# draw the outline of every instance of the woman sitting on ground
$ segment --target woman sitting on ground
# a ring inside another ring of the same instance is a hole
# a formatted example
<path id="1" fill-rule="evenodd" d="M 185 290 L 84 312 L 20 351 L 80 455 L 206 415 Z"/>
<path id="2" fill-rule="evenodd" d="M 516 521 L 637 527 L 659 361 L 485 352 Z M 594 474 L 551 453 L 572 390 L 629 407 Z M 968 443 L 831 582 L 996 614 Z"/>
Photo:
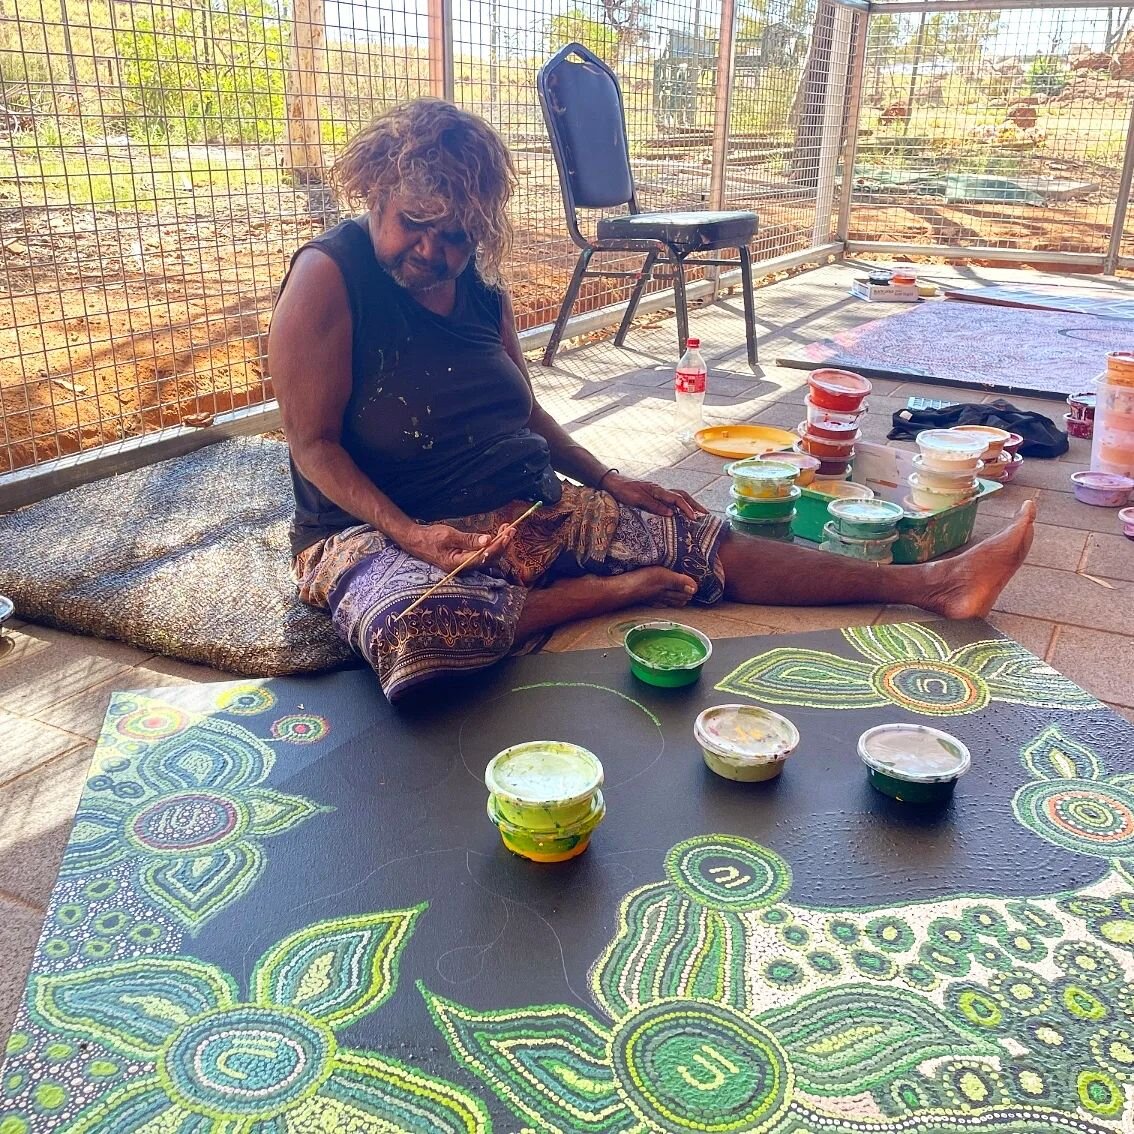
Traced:
<path id="1" fill-rule="evenodd" d="M 580 446 L 540 407 L 532 389 L 500 272 L 511 238 L 506 208 L 516 178 L 503 141 L 484 121 L 441 100 L 424 99 L 394 107 L 352 140 L 334 167 L 334 180 L 343 196 L 366 203 L 363 215 L 339 224 L 298 249 L 284 282 L 269 333 L 269 363 L 290 447 L 296 509 L 290 537 L 302 599 L 330 610 L 336 630 L 372 666 L 390 701 L 442 674 L 491 665 L 525 640 L 568 621 L 641 604 L 712 604 L 721 599 L 766 604 L 909 603 L 949 617 L 983 616 L 1028 551 L 1035 508 L 1028 504 L 1011 527 L 955 559 L 917 566 L 882 566 L 733 534 L 687 494 L 620 474 Z M 403 618 L 415 600 L 475 550 L 480 560 Z M 505 528 L 538 499 L 544 506 L 514 531 Z"/>

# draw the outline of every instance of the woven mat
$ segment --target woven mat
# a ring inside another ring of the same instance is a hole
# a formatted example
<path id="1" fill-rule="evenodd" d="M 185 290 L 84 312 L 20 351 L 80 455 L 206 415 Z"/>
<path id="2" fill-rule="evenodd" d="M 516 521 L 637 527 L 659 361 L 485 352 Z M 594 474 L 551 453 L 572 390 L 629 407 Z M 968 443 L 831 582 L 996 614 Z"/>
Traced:
<path id="1" fill-rule="evenodd" d="M 123 640 L 141 648 L 235 673 L 266 676 L 319 671 L 340 666 L 352 656 L 324 614 L 299 602 L 290 574 L 287 528 L 292 506 L 286 444 L 254 438 L 224 441 L 188 455 L 84 485 L 0 517 L 0 591 L 14 600 L 18 617 L 73 632 Z"/>

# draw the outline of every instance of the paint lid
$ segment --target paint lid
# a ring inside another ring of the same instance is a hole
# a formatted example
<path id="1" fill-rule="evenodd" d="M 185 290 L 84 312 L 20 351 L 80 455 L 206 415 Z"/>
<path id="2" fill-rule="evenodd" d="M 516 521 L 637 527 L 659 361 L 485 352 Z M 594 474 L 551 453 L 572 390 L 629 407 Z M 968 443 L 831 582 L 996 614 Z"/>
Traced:
<path id="1" fill-rule="evenodd" d="M 962 469 L 943 469 L 938 466 L 931 467 L 926 464 L 924 456 L 919 453 L 912 456 L 912 463 L 917 473 L 927 473 L 929 478 L 935 480 L 955 480 L 966 484 L 983 471 L 986 463 L 982 460 L 978 460 L 974 466 L 965 465 Z"/>
<path id="2" fill-rule="evenodd" d="M 530 741 L 511 746 L 493 757 L 485 771 L 485 782 L 490 792 L 512 803 L 520 805 L 568 805 L 581 802 L 590 797 L 603 782 L 603 768 L 597 757 L 587 749 L 569 742 L 557 741 Z"/>
<path id="3" fill-rule="evenodd" d="M 948 460 L 968 460 L 980 457 L 988 446 L 988 442 L 984 436 L 970 432 L 963 432 L 957 429 L 931 429 L 919 432 L 915 440 L 922 452 L 928 452 Z"/>
<path id="4" fill-rule="evenodd" d="M 694 726 L 694 737 L 699 745 L 724 761 L 740 764 L 765 763 L 784 759 L 794 751 L 800 740 L 797 728 L 786 717 L 758 706 L 735 704 L 725 704 L 704 709 L 697 717 Z"/>
<path id="5" fill-rule="evenodd" d="M 835 520 L 881 527 L 895 524 L 904 516 L 904 511 L 900 505 L 880 498 L 868 499 L 841 498 L 832 500 L 828 507 L 828 514 Z"/>
<path id="6" fill-rule="evenodd" d="M 712 644 L 710 639 L 700 631 L 693 627 L 668 620 L 655 620 L 636 624 L 627 630 L 624 640 L 624 648 L 633 660 L 645 668 L 656 671 L 676 671 L 700 668 L 712 653 Z M 637 652 L 634 647 L 635 642 L 646 633 L 651 632 L 670 633 L 683 638 L 687 641 L 691 639 L 700 649 L 700 657 L 692 658 L 688 661 L 667 663 L 655 658 L 648 658 Z"/>
<path id="7" fill-rule="evenodd" d="M 790 465 L 801 471 L 817 471 L 821 463 L 820 459 L 808 453 L 800 452 L 781 453 L 769 454 L 763 459 L 768 463 L 786 465 Z"/>
<path id="8" fill-rule="evenodd" d="M 840 479 L 818 478 L 806 489 L 813 493 L 834 498 L 868 500 L 874 497 L 873 490 L 866 486 Z"/>
<path id="9" fill-rule="evenodd" d="M 1097 394 L 1093 392 L 1070 394 L 1066 400 L 1067 404 L 1071 406 L 1081 406 L 1094 409 L 1097 403 Z"/>
<path id="10" fill-rule="evenodd" d="M 866 731 L 859 737 L 858 750 L 864 763 L 873 770 L 896 779 L 917 783 L 942 783 L 957 779 L 969 769 L 972 760 L 968 748 L 957 738 L 940 730 L 919 724 L 895 723 L 879 725 Z"/>
<path id="11" fill-rule="evenodd" d="M 794 483 L 797 471 L 794 467 L 770 462 L 758 461 L 752 463 L 738 462 L 732 466 L 730 474 L 735 483 L 758 487 L 785 489 Z"/>
<path id="12" fill-rule="evenodd" d="M 1123 475 L 1094 471 L 1079 471 L 1072 474 L 1070 479 L 1073 484 L 1093 490 L 1112 491 L 1130 490 L 1134 489 L 1134 479 Z"/>
<path id="13" fill-rule="evenodd" d="M 1118 385 L 1127 386 L 1134 386 L 1134 351 L 1114 351 L 1107 354 L 1107 369 L 1105 373 L 1105 381 Z"/>
<path id="14" fill-rule="evenodd" d="M 858 373 L 836 368 L 818 368 L 810 372 L 808 379 L 809 386 L 837 396 L 855 397 L 864 398 L 870 394 L 873 388 L 870 381 Z"/>
<path id="15" fill-rule="evenodd" d="M 12 600 L 6 596 L 0 594 L 0 626 L 11 617 L 14 612 L 14 604 Z"/>

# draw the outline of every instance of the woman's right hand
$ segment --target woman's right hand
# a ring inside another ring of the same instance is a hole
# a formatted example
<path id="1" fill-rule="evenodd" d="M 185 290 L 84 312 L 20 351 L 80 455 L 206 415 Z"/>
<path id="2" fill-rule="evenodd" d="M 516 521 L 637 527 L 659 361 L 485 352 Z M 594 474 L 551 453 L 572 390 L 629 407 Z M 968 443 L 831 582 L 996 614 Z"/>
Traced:
<path id="1" fill-rule="evenodd" d="M 515 530 L 504 523 L 494 536 L 463 532 L 444 523 L 414 524 L 397 541 L 400 547 L 414 557 L 437 567 L 447 574 L 455 570 L 475 551 L 480 555 L 467 567 L 471 570 L 483 566 L 497 559 L 514 539 Z"/>

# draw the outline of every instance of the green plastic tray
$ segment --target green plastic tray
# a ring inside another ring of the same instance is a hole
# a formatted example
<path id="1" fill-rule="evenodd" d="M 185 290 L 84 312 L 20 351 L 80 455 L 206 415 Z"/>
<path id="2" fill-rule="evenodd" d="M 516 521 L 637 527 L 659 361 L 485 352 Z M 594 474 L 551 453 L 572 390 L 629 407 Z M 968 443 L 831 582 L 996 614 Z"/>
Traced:
<path id="1" fill-rule="evenodd" d="M 893 546 L 893 562 L 901 564 L 923 563 L 962 546 L 971 538 L 979 502 L 1002 487 L 999 483 L 981 479 L 979 494 L 964 504 L 937 512 L 917 516 L 907 515 L 898 522 L 899 537 Z M 804 488 L 797 503 L 792 529 L 793 536 L 817 543 L 823 539 L 823 528 L 829 517 L 827 507 L 832 497 Z"/>

